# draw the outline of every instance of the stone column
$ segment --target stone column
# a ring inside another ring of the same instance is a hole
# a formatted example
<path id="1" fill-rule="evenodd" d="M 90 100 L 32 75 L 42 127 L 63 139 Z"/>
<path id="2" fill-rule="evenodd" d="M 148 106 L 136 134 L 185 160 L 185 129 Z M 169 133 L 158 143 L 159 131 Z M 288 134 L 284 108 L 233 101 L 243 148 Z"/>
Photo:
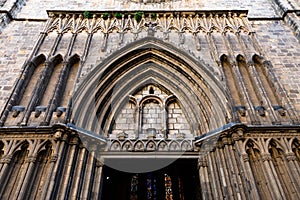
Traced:
<path id="1" fill-rule="evenodd" d="M 37 156 L 35 155 L 30 155 L 25 161 L 25 165 L 26 165 L 22 171 L 22 174 L 21 179 L 24 179 L 21 181 L 22 180 L 18 180 L 19 182 L 16 192 L 13 197 L 13 199 L 17 199 L 21 200 L 26 198 L 26 192 L 29 192 L 25 190 L 27 189 L 27 187 L 30 183 L 33 180 L 30 180 L 33 171 Z"/>
<path id="2" fill-rule="evenodd" d="M 69 69 L 70 66 L 69 65 L 67 62 L 63 62 L 63 66 L 61 70 L 60 71 L 60 75 L 59 75 L 55 90 L 51 98 L 45 114 L 45 118 L 43 122 L 44 125 L 50 124 L 49 123 L 52 117 L 52 115 L 55 110 L 60 102 L 62 97 L 63 97 L 63 91 L 65 84 L 67 80 Z"/>
<path id="3" fill-rule="evenodd" d="M 250 197 L 249 193 L 246 192 L 248 191 L 247 184 L 247 180 L 245 176 L 244 169 L 243 167 L 242 169 L 242 165 L 240 161 L 240 157 L 236 155 L 238 155 L 237 151 L 238 151 L 235 146 L 235 142 L 239 141 L 238 140 L 237 134 L 233 133 L 231 137 L 231 145 L 228 147 L 230 156 L 229 158 L 231 161 L 235 171 L 237 182 L 237 186 L 239 189 L 241 199 L 250 199 Z"/>
<path id="4" fill-rule="evenodd" d="M 140 106 L 137 104 L 139 103 L 138 101 L 136 105 L 135 116 L 135 120 L 136 118 L 135 125 L 136 126 L 135 129 L 136 132 L 135 137 L 137 138 L 139 137 L 140 131 L 141 130 L 140 127 L 140 119 L 141 115 L 140 110 Z"/>
<path id="5" fill-rule="evenodd" d="M 45 66 L 41 75 L 36 85 L 32 96 L 24 112 L 22 117 L 19 119 L 21 119 L 18 123 L 18 124 L 27 125 L 27 123 L 30 117 L 32 111 L 34 110 L 35 106 L 37 106 L 41 100 L 40 96 L 44 93 L 48 83 L 52 75 L 53 69 L 54 67 L 57 63 L 46 61 L 45 64 Z"/>
<path id="6" fill-rule="evenodd" d="M 295 167 L 293 161 L 294 160 L 296 160 L 296 157 L 293 152 L 290 153 L 281 155 L 279 159 L 281 167 L 283 167 L 287 173 L 287 176 L 282 177 L 285 179 L 284 182 L 281 183 L 286 184 L 284 183 L 288 182 L 288 185 L 284 185 L 281 187 L 285 187 L 289 193 L 288 196 L 293 199 L 300 199 L 300 193 L 297 191 L 300 191 L 300 180 L 299 175 L 297 171 L 295 171 Z M 289 184 L 291 184 L 291 187 L 289 187 Z M 286 159 L 282 158 L 285 157 Z M 280 172 L 282 170 L 281 168 Z"/>
<path id="7" fill-rule="evenodd" d="M 289 152 L 285 154 L 288 164 L 290 171 L 291 169 L 291 174 L 293 175 L 292 178 L 296 181 L 294 181 L 297 187 L 298 191 L 300 191 L 300 172 L 299 163 L 298 163 L 296 155 L 295 156 L 294 152 Z"/>
<path id="8" fill-rule="evenodd" d="M 212 199 L 210 185 L 210 181 L 208 175 L 207 169 L 208 165 L 206 156 L 204 155 L 200 155 L 198 159 L 198 168 L 199 172 L 200 186 L 202 197 L 203 200 L 210 199 Z"/>
<path id="9" fill-rule="evenodd" d="M 49 179 L 49 183 L 47 184 L 45 184 L 45 186 L 43 190 L 42 197 L 41 199 L 51 199 L 54 197 L 53 196 L 57 195 L 58 185 L 59 187 L 59 182 L 56 182 L 59 177 L 60 179 L 62 172 L 64 163 L 67 151 L 66 146 L 66 142 L 68 138 L 68 135 L 66 134 L 62 135 L 64 133 L 63 132 L 59 130 L 55 133 L 62 136 L 57 146 L 58 149 L 57 154 L 58 156 L 57 161 L 54 156 L 53 161 L 53 168 L 51 177 Z"/>
<path id="10" fill-rule="evenodd" d="M 7 155 L 3 157 L 0 161 L 0 167 L 1 165 L 0 172 L 0 184 L 2 185 L 6 185 L 7 183 L 7 170 L 9 169 L 9 165 L 10 165 L 12 159 L 12 155 Z M 4 187 L 0 187 L 0 197 L 1 197 L 4 191 L 2 191 L 6 188 Z"/>
<path id="11" fill-rule="evenodd" d="M 102 172 L 104 164 L 103 163 L 102 158 L 98 158 L 96 161 L 94 180 L 92 192 L 91 197 L 91 199 L 96 200 L 101 199 L 101 198 L 102 190 L 101 192 L 102 186 L 102 179 L 103 181 Z"/>
<path id="12" fill-rule="evenodd" d="M 233 145 L 230 144 L 230 139 L 226 137 L 222 137 L 222 141 L 224 145 L 223 149 L 224 157 L 226 161 L 227 165 L 228 176 L 230 180 L 232 189 L 233 191 L 233 198 L 236 199 L 242 199 L 243 189 L 242 187 L 240 191 L 239 184 L 240 186 L 240 184 L 238 180 L 239 174 L 237 167 L 238 166 L 233 164 L 235 158 L 232 158 L 231 153 L 232 149 L 229 148 Z M 243 196 L 243 199 L 245 199 L 245 196 Z"/>
<path id="13" fill-rule="evenodd" d="M 258 122 L 259 124 L 259 119 L 257 118 L 256 113 L 254 109 L 254 105 L 252 104 L 251 99 L 247 91 L 247 87 L 246 87 L 244 82 L 239 68 L 235 62 L 233 63 L 232 64 L 233 70 L 234 76 L 235 76 L 238 83 L 239 91 L 241 91 L 242 94 L 241 95 L 243 96 L 245 105 L 247 105 L 249 109 L 250 115 L 249 113 L 250 120 L 251 118 L 251 123 L 257 124 Z"/>
<path id="14" fill-rule="evenodd" d="M 53 154 L 51 157 L 49 169 L 47 172 L 48 174 L 44 184 L 40 186 L 41 190 L 42 191 L 38 191 L 38 193 L 41 198 L 41 199 L 45 199 L 46 197 L 46 193 L 50 187 L 50 183 L 54 168 L 56 163 L 58 159 L 58 155 L 57 154 Z M 59 146 L 59 143 L 56 145 Z"/>
<path id="15" fill-rule="evenodd" d="M 162 133 L 164 136 L 164 138 L 167 138 L 167 134 L 168 126 L 167 122 L 168 116 L 166 115 L 168 115 L 166 102 L 165 101 L 162 105 L 161 110 L 162 108 L 162 123 L 161 121 L 162 125 Z"/>
<path id="16" fill-rule="evenodd" d="M 79 155 L 77 164 L 74 175 L 74 180 L 71 188 L 69 189 L 71 190 L 70 197 L 72 199 L 76 199 L 80 193 L 80 191 L 82 184 L 83 181 L 82 180 L 84 176 L 84 172 L 83 167 L 86 163 L 86 148 L 85 148 L 81 146 L 79 151 Z"/>
<path id="17" fill-rule="evenodd" d="M 240 172 L 241 176 L 243 174 L 245 178 L 244 179 L 245 185 L 248 186 L 244 188 L 247 189 L 244 191 L 248 191 L 247 195 L 249 198 L 250 199 L 254 199 L 259 200 L 260 198 L 253 174 L 249 161 L 249 157 L 245 150 L 245 148 L 242 141 L 243 132 L 242 130 L 238 130 L 237 132 L 233 134 L 234 146 L 236 151 L 235 154 L 238 159 L 236 159 L 238 166 L 239 164 L 241 165 Z"/>
<path id="18" fill-rule="evenodd" d="M 262 153 L 261 156 L 262 161 L 264 170 L 263 169 L 266 178 L 267 178 L 269 189 L 270 187 L 270 194 L 271 194 L 273 199 L 279 199 L 281 200 L 286 199 L 284 195 L 284 191 L 283 190 L 278 182 L 277 176 L 273 173 L 277 173 L 276 172 L 273 165 L 268 161 L 272 161 L 272 158 L 270 154 L 268 153 Z"/>
<path id="19" fill-rule="evenodd" d="M 3 179 L 5 172 L 10 163 L 12 159 L 12 155 L 5 155 L 5 157 L 4 155 L 0 161 L 0 178 L 1 178 Z M 1 179 L 0 181 L 2 181 Z"/>
<path id="20" fill-rule="evenodd" d="M 268 95 L 265 90 L 259 75 L 256 68 L 255 67 L 253 62 L 249 62 L 247 65 L 252 76 L 256 83 L 256 87 L 254 87 L 258 90 L 261 97 L 261 100 L 269 106 L 270 109 L 269 110 L 271 122 L 274 122 L 279 123 L 278 120 L 277 118 L 276 120 L 276 115 L 273 109 L 272 108 L 272 104 L 269 98 L 268 99 Z"/>
<path id="21" fill-rule="evenodd" d="M 83 188 L 80 199 L 85 200 L 90 199 L 90 195 L 91 195 L 90 191 L 92 184 L 94 176 L 95 164 L 95 147 L 92 147 L 91 151 L 88 156 L 88 158 L 85 175 L 84 178 Z"/>
<path id="22" fill-rule="evenodd" d="M 226 165 L 226 161 L 224 158 L 222 145 L 224 145 L 220 142 L 217 143 L 219 143 L 218 146 L 215 151 L 216 153 L 216 161 L 218 168 L 219 175 L 222 188 L 221 186 L 221 188 L 223 193 L 223 197 L 227 199 L 233 199 L 233 193 L 231 183 L 229 178 L 228 169 Z"/>
<path id="23" fill-rule="evenodd" d="M 221 187 L 220 181 L 215 181 L 220 179 L 218 172 L 218 168 L 217 164 L 215 160 L 215 152 L 209 152 L 207 156 L 208 164 L 208 173 L 210 177 L 211 183 L 211 189 L 212 195 L 211 193 L 212 199 L 222 199 L 223 197 L 223 195 Z"/>
<path id="24" fill-rule="evenodd" d="M 60 186 L 59 195 L 58 193 L 58 198 L 63 199 L 67 197 L 68 195 L 68 190 L 72 181 L 73 176 L 70 174 L 73 173 L 74 165 L 75 162 L 76 164 L 77 150 L 79 140 L 77 137 L 73 137 L 75 138 L 72 138 L 69 144 L 70 145 L 70 149 L 67 153 L 68 157 L 66 162 L 63 167 L 64 168 L 64 172 L 62 180 L 64 180 L 63 181 Z"/>

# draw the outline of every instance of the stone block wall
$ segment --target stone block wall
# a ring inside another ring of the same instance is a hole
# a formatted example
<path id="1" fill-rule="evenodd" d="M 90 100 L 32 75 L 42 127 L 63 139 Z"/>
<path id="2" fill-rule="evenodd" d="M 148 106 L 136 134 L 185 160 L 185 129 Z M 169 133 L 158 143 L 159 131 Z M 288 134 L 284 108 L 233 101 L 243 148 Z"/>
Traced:
<path id="1" fill-rule="evenodd" d="M 274 1 L 261 0 L 251 1 L 249 0 L 240 2 L 219 0 L 213 1 L 175 1 L 168 4 L 161 4 L 160 6 L 153 4 L 144 4 L 138 7 L 133 3 L 118 0 L 112 1 L 104 1 L 100 5 L 98 1 L 68 1 L 56 2 L 49 0 L 42 3 L 36 0 L 22 1 L 15 1 L 10 0 L 2 2 L 1 11 L 10 13 L 11 17 L 6 14 L 1 14 L 3 27 L 0 36 L 1 45 L 0 72 L 0 111 L 1 113 L 22 70 L 23 65 L 31 53 L 40 33 L 45 25 L 45 20 L 48 18 L 46 10 L 98 10 L 141 9 L 175 9 L 181 6 L 180 9 L 185 10 L 197 9 L 202 10 L 229 10 L 236 9 L 249 10 L 248 16 L 254 31 L 265 57 L 270 60 L 274 68 L 275 73 L 291 100 L 298 113 L 300 109 L 299 86 L 299 54 L 297 50 L 299 49 L 299 40 L 295 31 L 299 22 L 299 16 L 290 14 L 293 21 L 281 19 L 282 15 L 282 10 L 299 10 L 299 2 L 295 1 L 278 0 Z M 108 51 L 101 51 L 102 45 L 101 40 L 103 37 L 103 33 L 95 33 L 91 41 L 91 49 L 81 72 L 81 80 L 86 75 L 106 57 L 116 50 L 120 48 L 118 44 L 119 34 L 111 34 L 108 40 L 109 46 Z M 169 40 L 175 46 L 193 54 L 218 73 L 218 65 L 209 50 L 209 45 L 207 40 L 204 35 L 199 35 L 199 41 L 201 48 L 201 56 L 197 52 L 192 35 L 186 35 L 184 44 L 180 44 L 178 35 L 170 33 Z M 78 34 L 74 43 L 73 54 L 83 55 L 84 48 L 82 48 L 86 43 L 88 37 L 87 33 L 83 32 Z M 48 55 L 56 37 L 56 33 L 50 33 L 47 37 L 40 49 L 40 53 Z M 71 37 L 71 33 L 65 33 L 62 38 L 57 53 L 64 55 Z M 126 45 L 131 42 L 134 35 L 125 35 L 124 42 L 121 47 Z M 162 33 L 157 33 L 158 37 L 162 37 Z"/>
<path id="2" fill-rule="evenodd" d="M 252 21 L 252 26 L 256 33 L 257 38 L 260 44 L 261 44 L 262 50 L 266 55 L 273 65 L 275 73 L 278 77 L 279 81 L 284 87 L 289 97 L 292 101 L 295 107 L 298 112 L 300 111 L 300 51 L 299 53 L 300 45 L 299 41 L 295 36 L 293 31 L 289 29 L 283 21 L 277 21 Z"/>
<path id="3" fill-rule="evenodd" d="M 44 24 L 40 22 L 18 21 L 12 21 L 3 31 L 0 35 L 0 42 L 1 46 L 0 51 L 0 110 L 1 113 L 8 99 L 17 80 L 20 76 L 24 63 L 32 51 L 39 34 L 42 29 Z"/>
<path id="4" fill-rule="evenodd" d="M 276 5 L 273 1 L 265 0 L 257 0 L 253 1 L 249 0 L 239 1 L 215 0 L 214 1 L 192 0 L 174 0 L 166 1 L 166 3 L 157 4 L 149 3 L 135 3 L 129 0 L 102 0 L 101 2 L 96 0 L 70 1 L 61 1 L 47 0 L 42 3 L 37 0 L 28 0 L 26 4 L 18 15 L 19 18 L 46 19 L 47 15 L 46 10 L 86 10 L 90 11 L 97 10 L 161 10 L 195 10 L 193 9 L 202 10 L 249 10 L 249 15 L 252 17 L 272 17 L 277 16 L 276 9 Z M 285 1 L 288 5 L 290 4 L 286 1 Z"/>

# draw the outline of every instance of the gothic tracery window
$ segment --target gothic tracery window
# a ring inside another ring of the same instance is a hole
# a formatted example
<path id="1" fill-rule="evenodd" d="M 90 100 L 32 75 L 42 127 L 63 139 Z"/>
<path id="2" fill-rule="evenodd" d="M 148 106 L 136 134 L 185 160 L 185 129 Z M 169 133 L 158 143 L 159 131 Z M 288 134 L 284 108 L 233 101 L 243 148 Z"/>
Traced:
<path id="1" fill-rule="evenodd" d="M 146 138 L 151 136 L 168 137 L 175 137 L 179 135 L 191 135 L 190 126 L 186 118 L 183 110 L 177 98 L 173 94 L 159 86 L 152 84 L 145 86 L 130 97 L 128 102 L 123 107 L 115 116 L 111 132 L 112 137 L 122 134 L 126 134 L 130 138 Z"/>

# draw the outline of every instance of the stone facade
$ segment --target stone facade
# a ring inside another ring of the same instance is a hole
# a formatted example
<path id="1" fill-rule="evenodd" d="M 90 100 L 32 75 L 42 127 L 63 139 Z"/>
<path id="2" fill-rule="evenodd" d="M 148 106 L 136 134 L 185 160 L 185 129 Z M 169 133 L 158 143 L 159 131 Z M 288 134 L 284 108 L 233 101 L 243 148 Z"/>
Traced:
<path id="1" fill-rule="evenodd" d="M 0 1 L 0 42 L 0 113 L 0 199 L 146 199 L 164 198 L 169 199 L 292 199 L 299 199 L 300 183 L 300 72 L 300 33 L 299 2 L 291 0 L 222 1 L 181 0 L 159 1 L 112 0 L 98 1 L 21 1 Z M 140 174 L 132 176 L 131 185 L 125 172 L 115 176 L 109 167 Z M 142 164 L 147 161 L 170 162 L 150 170 Z M 166 165 L 179 158 L 181 164 Z M 125 163 L 130 163 L 131 170 L 125 169 Z M 113 177 L 117 180 L 109 184 L 109 177 Z M 113 188 L 117 194 L 108 194 Z M 163 176 L 160 181 L 153 176 Z M 195 178 L 184 179 L 187 175 Z"/>

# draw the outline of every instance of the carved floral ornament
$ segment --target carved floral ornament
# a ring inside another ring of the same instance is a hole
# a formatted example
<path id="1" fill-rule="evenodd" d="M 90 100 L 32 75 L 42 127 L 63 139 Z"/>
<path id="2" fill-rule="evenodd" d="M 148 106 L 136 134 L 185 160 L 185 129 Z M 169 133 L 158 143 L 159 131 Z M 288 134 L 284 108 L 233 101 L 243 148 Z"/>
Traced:
<path id="1" fill-rule="evenodd" d="M 49 19 L 44 32 L 48 33 L 56 30 L 59 33 L 65 33 L 69 31 L 73 33 L 79 33 L 83 31 L 90 33 L 94 33 L 98 31 L 108 34 L 113 32 L 124 33 L 128 31 L 134 33 L 138 33 L 149 30 L 160 31 L 167 33 L 172 31 L 181 33 L 186 32 L 194 34 L 201 33 L 210 33 L 215 32 L 224 33 L 228 32 L 237 33 L 243 32 L 249 34 L 253 32 L 248 21 L 246 12 L 212 12 L 208 13 L 204 12 L 155 12 L 128 12 L 123 11 L 111 13 L 98 13 L 90 12 L 88 17 L 82 13 L 73 13 L 53 12 L 49 11 Z M 141 14 L 140 18 L 136 17 L 137 13 Z M 150 22 L 152 26 L 148 26 Z"/>
<path id="2" fill-rule="evenodd" d="M 138 4 L 142 3 L 147 4 L 153 4 L 166 3 L 175 2 L 179 2 L 182 0 L 127 0 L 127 2 L 137 3 Z"/>

